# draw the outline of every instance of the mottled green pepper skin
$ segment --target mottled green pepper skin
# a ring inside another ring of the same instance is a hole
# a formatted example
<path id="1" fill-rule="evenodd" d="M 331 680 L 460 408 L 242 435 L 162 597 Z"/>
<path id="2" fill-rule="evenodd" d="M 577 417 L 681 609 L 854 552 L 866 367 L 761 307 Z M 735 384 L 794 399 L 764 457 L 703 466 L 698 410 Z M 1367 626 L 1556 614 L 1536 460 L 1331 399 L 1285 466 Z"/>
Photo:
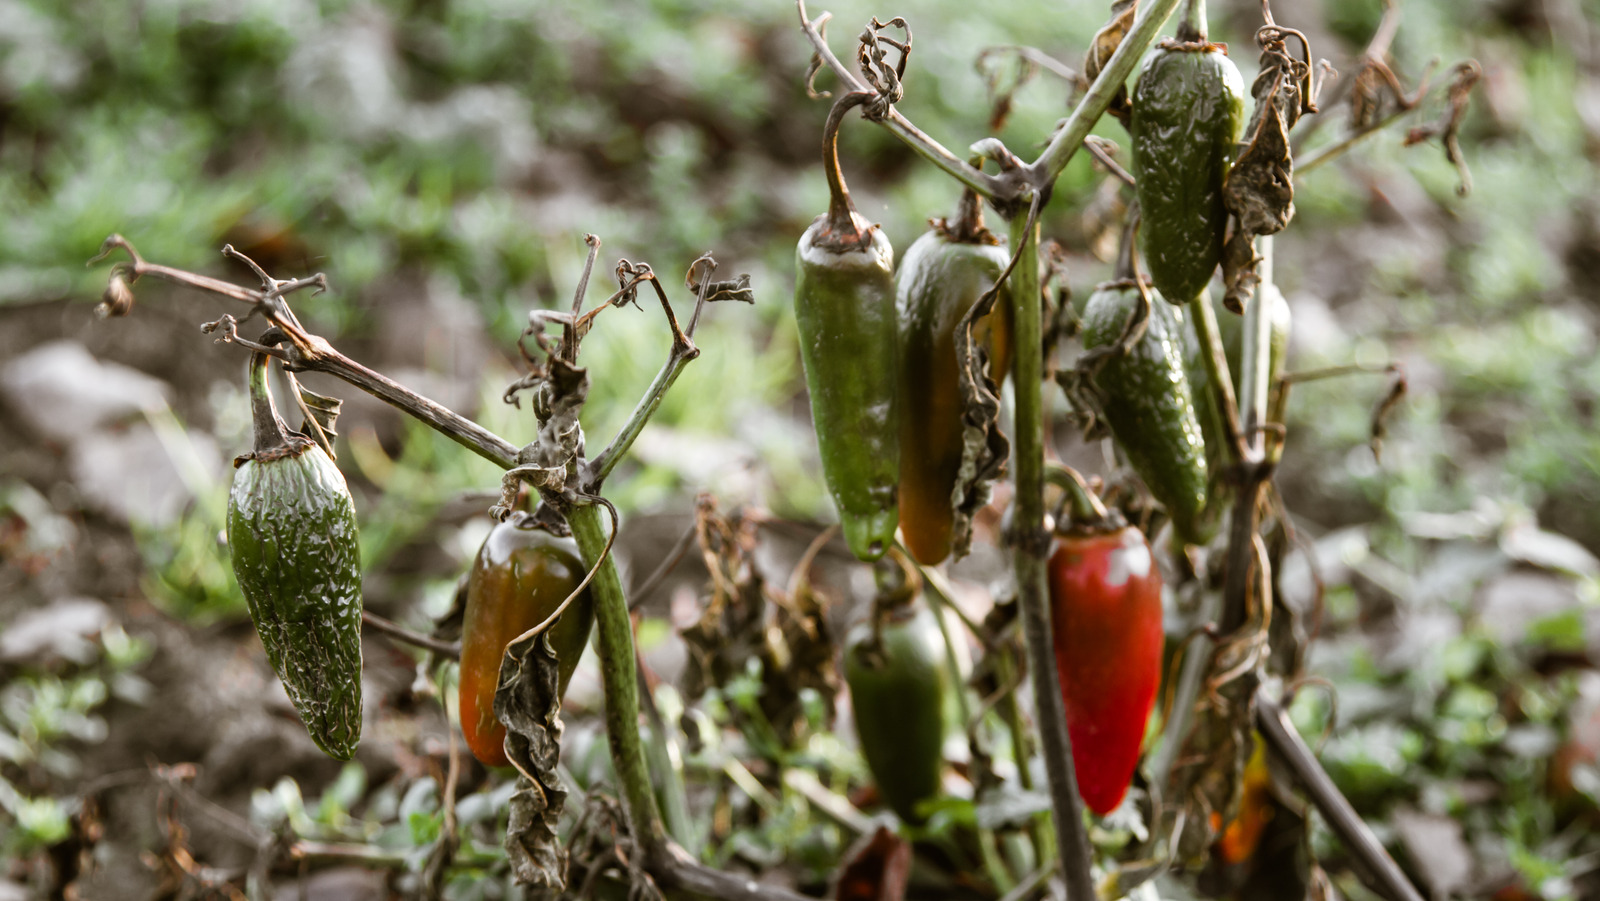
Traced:
<path id="1" fill-rule="evenodd" d="M 862 230 L 871 229 L 871 242 L 862 249 L 838 252 L 817 245 L 827 219 L 820 216 L 802 237 L 798 246 L 795 306 L 802 358 L 825 480 L 837 507 L 848 547 L 861 560 L 879 559 L 892 546 L 898 521 L 899 429 L 897 414 L 897 341 L 892 248 L 881 230 L 860 220 Z"/>
<path id="2" fill-rule="evenodd" d="M 1152 291 L 1151 315 L 1141 339 L 1124 355 L 1111 356 L 1097 375 L 1096 384 L 1106 396 L 1104 416 L 1118 445 L 1156 499 L 1166 507 L 1178 537 L 1187 543 L 1205 543 L 1213 527 L 1205 515 L 1208 472 L 1204 441 L 1186 373 L 1183 352 L 1184 330 L 1180 312 Z M 1102 289 L 1093 293 L 1084 311 L 1083 345 L 1088 350 L 1114 344 L 1139 303 L 1138 289 L 1128 287 Z"/>
<path id="3" fill-rule="evenodd" d="M 875 667 L 869 649 L 871 625 L 859 623 L 847 637 L 844 655 L 846 681 L 850 690 L 857 734 L 863 754 L 884 801 L 907 823 L 921 823 L 924 818 L 917 815 L 917 805 L 940 794 L 942 783 L 942 750 L 945 728 L 943 712 L 947 687 L 944 641 L 931 612 L 921 608 L 906 608 L 891 617 L 881 629 L 883 665 Z"/>
<path id="4" fill-rule="evenodd" d="M 238 463 L 230 495 L 227 530 L 233 569 L 270 662 L 315 743 L 330 757 L 350 759 L 360 739 L 362 704 L 361 675 L 361 574 L 356 512 L 344 478 L 328 455 L 313 443 L 296 441 L 287 448 Z"/>
<path id="5" fill-rule="evenodd" d="M 960 243 L 934 229 L 919 237 L 903 255 L 896 278 L 896 302 L 899 318 L 900 461 L 899 520 L 906 544 L 918 561 L 929 566 L 943 561 L 951 553 L 954 516 L 952 494 L 963 456 L 963 411 L 956 346 L 959 322 L 976 301 L 991 288 L 1010 260 L 1004 245 Z M 988 347 L 990 375 L 1000 384 L 1010 365 L 1011 311 L 1008 291 L 1002 290 L 994 311 L 974 325 L 974 340 Z"/>
<path id="6" fill-rule="evenodd" d="M 1135 86 L 1129 125 L 1137 196 L 1142 213 L 1141 242 L 1149 273 L 1157 289 L 1174 303 L 1187 303 L 1204 289 L 1221 260 L 1227 213 L 1221 191 L 1242 129 L 1244 87 L 1239 71 L 1218 46 L 1213 49 L 1195 51 L 1159 48 L 1148 57 Z"/>

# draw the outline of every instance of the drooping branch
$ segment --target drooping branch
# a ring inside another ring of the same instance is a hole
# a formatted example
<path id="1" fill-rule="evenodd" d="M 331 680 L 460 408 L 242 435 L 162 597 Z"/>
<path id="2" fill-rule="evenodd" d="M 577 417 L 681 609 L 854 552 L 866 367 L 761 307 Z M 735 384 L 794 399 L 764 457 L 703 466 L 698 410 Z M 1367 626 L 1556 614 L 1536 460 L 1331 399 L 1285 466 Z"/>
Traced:
<path id="1" fill-rule="evenodd" d="M 111 277 L 127 286 L 146 275 L 249 304 L 250 308 L 241 321 L 259 315 L 283 332 L 288 341 L 271 351 L 291 372 L 319 371 L 344 380 L 429 425 L 480 456 L 505 468 L 515 465 L 517 448 L 491 431 L 342 354 L 325 339 L 306 331 L 284 302 L 285 294 L 308 287 L 327 288 L 324 276 L 295 280 L 273 280 L 229 245 L 223 253 L 247 263 L 263 277 L 264 287 L 258 290 L 166 266 L 146 262 L 127 239 L 115 234 L 108 237 L 91 263 L 103 259 L 118 248 L 128 253 L 132 261 L 118 263 Z M 229 324 L 237 324 L 231 316 L 217 321 L 224 329 L 219 341 L 237 341 Z"/>
<path id="2" fill-rule="evenodd" d="M 451 659 L 459 660 L 461 652 L 460 643 L 444 641 L 427 636 L 406 628 L 390 620 L 367 611 L 362 611 L 362 622 L 374 630 L 396 641 L 427 650 Z"/>
<path id="3" fill-rule="evenodd" d="M 1257 689 L 1254 697 L 1256 726 L 1270 748 L 1293 772 L 1331 828 L 1340 838 L 1349 852 L 1363 864 L 1366 874 L 1378 884 L 1374 886 L 1392 901 L 1422 901 L 1421 895 L 1332 781 L 1288 718 L 1287 713 L 1265 684 Z"/>
<path id="4" fill-rule="evenodd" d="M 608 737 L 632 836 L 643 855 L 643 870 L 671 895 L 759 901 L 803 901 L 803 896 L 700 865 L 664 837 L 638 730 L 639 696 L 627 601 L 614 560 L 605 550 L 610 537 L 598 513 L 603 502 L 592 502 L 568 510 L 568 520 L 592 568 L 606 700 Z M 143 260 L 129 241 L 114 234 L 105 241 L 97 260 L 120 248 L 132 258 L 113 269 L 103 306 L 108 315 L 125 315 L 134 303 L 130 285 L 147 275 L 248 304 L 244 320 L 259 315 L 284 333 L 283 343 L 271 348 L 238 338 L 238 319 L 227 315 L 209 325 L 221 338 L 276 357 L 290 370 L 327 372 L 385 401 L 507 470 L 519 469 L 518 449 L 483 427 L 339 353 L 327 340 L 307 332 L 282 300 L 287 293 L 309 287 L 326 288 L 326 279 L 275 280 L 230 247 L 226 252 L 251 266 L 264 281 L 260 291 Z M 715 263 L 706 258 L 699 282 L 689 273 L 698 304 L 687 331 L 680 328 L 664 292 L 647 267 L 633 267 L 607 304 L 630 299 L 639 282 L 652 281 L 674 334 L 669 360 L 625 428 L 589 472 L 597 483 L 637 436 L 684 365 L 698 354 L 691 339 L 705 303 L 724 300 L 753 301 L 746 276 L 723 282 L 709 278 Z M 296 858 L 345 858 L 367 865 L 385 866 L 402 864 L 366 846 L 327 846 L 301 841 L 290 850 Z M 457 646 L 429 639 L 374 615 L 366 623 L 393 638 L 449 656 Z M 597 311 L 582 316 L 558 313 L 546 318 L 570 327 L 574 346 Z M 581 311 L 581 289 L 574 306 Z"/>

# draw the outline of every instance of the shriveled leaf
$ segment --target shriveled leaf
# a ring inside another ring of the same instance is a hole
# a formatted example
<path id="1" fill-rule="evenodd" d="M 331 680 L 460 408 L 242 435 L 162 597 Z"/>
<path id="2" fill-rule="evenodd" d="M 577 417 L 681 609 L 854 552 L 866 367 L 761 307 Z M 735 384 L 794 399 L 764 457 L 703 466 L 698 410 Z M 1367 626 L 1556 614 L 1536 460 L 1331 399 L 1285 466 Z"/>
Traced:
<path id="1" fill-rule="evenodd" d="M 835 701 L 842 687 L 837 665 L 837 641 L 828 622 L 826 607 L 806 581 L 785 598 L 776 604 L 778 631 L 782 641 L 773 650 L 768 683 L 775 678 L 782 681 L 781 693 L 795 698 L 794 718 L 797 725 L 804 718 L 798 704 L 801 691 L 811 688 L 821 699 L 824 706 L 824 721 L 831 728 L 835 712 Z M 777 686 L 769 686 L 768 691 L 777 691 Z"/>
<path id="2" fill-rule="evenodd" d="M 1458 132 L 1465 115 L 1468 100 L 1472 89 L 1482 77 L 1482 67 L 1474 60 L 1467 60 L 1455 66 L 1453 79 L 1447 90 L 1447 110 L 1437 123 L 1413 128 L 1407 135 L 1404 142 L 1407 147 L 1438 136 L 1445 151 L 1446 159 L 1457 168 L 1459 179 L 1457 189 L 1458 196 L 1466 197 L 1472 190 L 1472 176 L 1459 145 Z"/>
<path id="3" fill-rule="evenodd" d="M 508 388 L 504 395 L 506 402 L 515 403 L 518 392 L 531 389 L 534 393 L 533 408 L 539 427 L 535 440 L 518 451 L 517 464 L 502 477 L 502 495 L 500 503 L 491 508 L 491 514 L 502 521 L 511 514 L 523 483 L 537 490 L 563 495 L 574 494 L 577 488 L 577 472 L 569 464 L 584 450 L 580 416 L 590 386 L 586 369 L 552 354 L 548 366 L 537 369 Z"/>
<path id="4" fill-rule="evenodd" d="M 1253 747 L 1251 701 L 1257 679 L 1251 675 L 1229 681 L 1208 697 L 1203 693 L 1194 710 L 1191 729 L 1177 757 L 1171 780 L 1172 800 L 1185 811 L 1184 831 L 1176 840 L 1176 858 L 1180 861 L 1196 861 L 1206 854 L 1219 836 L 1215 825 L 1231 820 L 1237 811 L 1242 789 L 1242 774 Z"/>
<path id="5" fill-rule="evenodd" d="M 1012 108 L 1015 93 L 1038 73 L 1038 65 L 1017 48 L 1001 47 L 985 49 L 980 55 L 975 66 L 984 77 L 986 90 L 991 102 L 989 129 L 993 134 L 1003 130 Z"/>
<path id="6" fill-rule="evenodd" d="M 135 300 L 126 272 L 119 266 L 113 270 L 108 280 L 107 287 L 103 293 L 101 302 L 95 308 L 96 315 L 102 319 L 126 316 L 130 312 Z"/>
<path id="7" fill-rule="evenodd" d="M 1298 36 L 1307 59 L 1297 59 L 1288 51 L 1285 38 L 1291 33 L 1268 24 L 1257 32 L 1257 41 L 1261 48 L 1261 69 L 1251 88 L 1256 106 L 1245 132 L 1245 145 L 1223 184 L 1224 203 L 1230 214 L 1230 233 L 1224 253 L 1225 306 L 1239 313 L 1259 280 L 1255 270 L 1257 261 L 1252 244 L 1254 236 L 1273 234 L 1285 228 L 1293 215 L 1293 165 L 1288 134 L 1303 113 L 1316 110 L 1309 46 Z"/>
<path id="8" fill-rule="evenodd" d="M 560 716 L 557 658 L 548 641 L 548 631 L 533 638 L 511 643 L 503 660 L 494 700 L 494 714 L 507 728 L 505 747 L 507 755 L 520 774 L 517 790 L 510 800 L 510 816 L 504 843 L 516 881 L 535 890 L 553 894 L 565 890 L 568 853 L 558 837 L 557 826 L 568 796 L 557 775 L 563 726 Z"/>
<path id="9" fill-rule="evenodd" d="M 754 305 L 755 301 L 750 274 L 741 274 L 735 278 L 727 280 L 715 280 L 706 285 L 705 302 L 735 301 Z M 700 285 L 691 281 L 687 287 L 698 296 L 701 289 Z"/>
<path id="10" fill-rule="evenodd" d="M 322 395 L 307 388 L 296 379 L 294 385 L 304 415 L 299 432 L 315 440 L 331 458 L 337 460 L 335 449 L 337 433 L 336 425 L 343 403 L 342 399 Z"/>
<path id="11" fill-rule="evenodd" d="M 705 600 L 700 620 L 679 632 L 687 646 L 688 653 L 682 685 L 687 700 L 697 699 L 708 689 L 725 685 L 733 677 L 743 673 L 750 658 L 761 656 L 766 646 L 766 588 L 764 579 L 748 559 L 756 538 L 752 521 L 721 516 L 710 496 L 703 496 L 698 500 L 696 530 L 702 557 L 710 575 L 710 596 Z"/>
<path id="12" fill-rule="evenodd" d="M 1137 0 L 1113 0 L 1110 17 L 1093 38 L 1086 53 L 1083 66 L 1085 79 L 1092 85 L 1105 65 L 1118 48 L 1132 26 L 1137 12 Z M 1129 103 L 1125 86 L 1119 86 L 1118 91 L 1106 110 L 1124 122 L 1129 110 Z"/>
<path id="13" fill-rule="evenodd" d="M 910 871 L 912 855 L 910 844 L 882 825 L 876 831 L 856 844 L 848 854 L 847 861 L 840 870 L 834 893 L 835 901 L 900 901 L 904 899 Z"/>
<path id="14" fill-rule="evenodd" d="M 962 456 L 951 498 L 954 515 L 952 535 L 954 557 L 959 560 L 970 551 L 974 514 L 988 502 L 992 485 L 1003 474 L 1009 453 L 1009 440 L 999 427 L 998 377 L 1004 374 L 989 372 L 990 359 L 987 352 L 973 336 L 975 323 L 993 310 L 1000 296 L 1001 286 L 997 285 L 981 297 L 968 311 L 958 326 L 958 383 L 962 399 Z"/>

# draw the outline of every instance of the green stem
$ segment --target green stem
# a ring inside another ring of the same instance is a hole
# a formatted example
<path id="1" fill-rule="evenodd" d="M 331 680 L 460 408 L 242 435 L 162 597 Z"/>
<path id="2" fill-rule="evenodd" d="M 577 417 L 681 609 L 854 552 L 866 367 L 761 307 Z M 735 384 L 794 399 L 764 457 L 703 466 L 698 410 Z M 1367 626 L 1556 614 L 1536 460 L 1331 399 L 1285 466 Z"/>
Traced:
<path id="1" fill-rule="evenodd" d="M 944 660 L 947 677 L 954 692 L 959 718 L 965 730 L 976 730 L 980 726 L 973 723 L 973 714 L 966 681 L 962 674 L 945 613 L 948 608 L 954 606 L 953 599 L 945 597 L 939 589 L 924 581 L 925 597 L 934 615 L 936 625 L 945 646 Z M 977 835 L 984 868 L 999 892 L 1004 893 L 1013 886 L 1014 880 L 1001 861 L 992 830 L 976 827 Z"/>
<path id="2" fill-rule="evenodd" d="M 1259 523 L 1259 505 L 1266 483 L 1263 477 L 1265 434 L 1261 427 L 1265 421 L 1269 387 L 1270 321 L 1262 289 L 1258 289 L 1244 312 L 1241 387 L 1239 416 L 1242 421 L 1244 458 L 1240 464 L 1241 487 L 1236 498 L 1231 522 L 1223 606 L 1219 624 L 1223 635 L 1230 635 L 1246 624 L 1249 617 L 1249 599 L 1253 580 L 1266 578 L 1266 573 L 1256 574 L 1257 560 L 1254 544 Z M 1273 246 L 1271 235 L 1259 238 L 1261 286 L 1271 283 Z"/>
<path id="3" fill-rule="evenodd" d="M 632 627 L 625 594 L 612 556 L 600 561 L 607 543 L 608 529 L 602 505 L 594 504 L 569 509 L 566 516 L 585 563 L 591 567 L 601 564 L 589 588 L 594 600 L 601 669 L 605 691 L 606 732 L 631 834 L 648 861 L 664 853 L 665 836 L 645 757 L 638 722 L 640 708 Z"/>
<path id="4" fill-rule="evenodd" d="M 1008 730 L 1011 742 L 1013 759 L 1018 772 L 1018 783 L 1024 791 L 1033 791 L 1034 781 L 1030 765 L 1030 744 L 1017 693 L 1014 689 L 999 701 L 999 712 Z M 1028 836 L 1033 848 L 1034 863 L 1055 857 L 1054 839 L 1049 830 L 1049 813 L 1042 812 L 1029 820 Z M 1007 646 L 997 651 L 996 674 L 1001 685 L 1013 684 L 1016 678 L 1016 664 Z"/>
<path id="5" fill-rule="evenodd" d="M 1208 42 L 1205 0 L 1186 0 L 1184 14 L 1176 33 L 1177 39 L 1182 42 L 1199 43 Z"/>
<path id="6" fill-rule="evenodd" d="M 970 724 L 972 717 L 971 705 L 967 693 L 967 686 L 961 670 L 945 615 L 947 603 L 953 603 L 931 584 L 924 582 L 925 597 L 935 617 L 935 622 L 945 646 L 944 660 L 947 678 L 955 695 L 959 715 L 963 726 Z"/>
<path id="7" fill-rule="evenodd" d="M 1162 741 L 1151 756 L 1150 772 L 1151 783 L 1163 792 L 1167 790 L 1167 782 L 1177 755 L 1186 741 L 1191 716 L 1207 667 L 1211 660 L 1214 641 L 1203 633 L 1194 636 L 1187 644 L 1167 721 L 1162 726 Z M 1199 611 L 1193 622 L 1197 624 L 1205 624 L 1215 618 L 1217 605 L 1215 592 L 1204 592 Z"/>
<path id="8" fill-rule="evenodd" d="M 1037 185 L 1051 185 L 1061 173 L 1134 69 L 1139 60 L 1182 0 L 1155 0 L 1140 11 L 1132 28 L 1102 69 L 1095 82 L 1042 154 L 1030 167 L 1033 183 Z"/>
<path id="9" fill-rule="evenodd" d="M 682 755 L 675 739 L 673 728 L 663 716 L 651 692 L 646 690 L 640 696 L 649 727 L 646 749 L 650 771 L 654 775 L 668 833 L 694 856 L 698 855 L 701 845 L 699 834 L 689 809 L 683 773 Z M 636 654 L 636 676 L 638 685 L 647 687 L 642 656 Z"/>
<path id="10" fill-rule="evenodd" d="M 604 450 L 587 465 L 585 473 L 585 486 L 592 493 L 596 493 L 606 478 L 627 451 L 660 406 L 665 396 L 688 363 L 694 359 L 698 352 L 691 343 L 685 350 L 675 344 L 667 360 L 621 428 Z"/>
<path id="11" fill-rule="evenodd" d="M 1207 292 L 1203 291 L 1188 304 L 1195 327 L 1203 363 L 1214 392 L 1216 406 L 1222 412 L 1224 430 L 1229 440 L 1229 457 L 1236 463 L 1244 458 L 1244 449 L 1237 402 L 1234 392 L 1232 379 L 1214 311 Z"/>
<path id="12" fill-rule="evenodd" d="M 1050 785 L 1058 846 L 1070 901 L 1094 900 L 1090 850 L 1073 764 L 1072 752 L 1054 658 L 1045 581 L 1049 536 L 1044 530 L 1044 490 L 1042 318 L 1038 258 L 1039 230 L 1036 218 L 1030 230 L 1027 216 L 1017 215 L 1012 219 L 1011 246 L 1019 248 L 1010 291 L 1014 322 L 1015 459 L 1016 465 L 1012 544 L 1019 605 L 1033 683 L 1041 743 Z"/>
<path id="13" fill-rule="evenodd" d="M 1271 336 L 1271 315 L 1264 294 L 1273 277 L 1273 238 L 1269 235 L 1258 238 L 1261 260 L 1258 267 L 1260 283 L 1244 314 L 1240 411 L 1245 431 L 1245 443 L 1253 455 L 1259 457 L 1262 452 L 1265 437 L 1261 427 L 1265 421 L 1268 396 Z"/>
<path id="14" fill-rule="evenodd" d="M 1109 512 L 1077 471 L 1059 462 L 1047 462 L 1046 467 L 1046 480 L 1060 488 L 1066 493 L 1071 511 L 1072 522 L 1077 525 L 1094 526 L 1104 524 Z"/>

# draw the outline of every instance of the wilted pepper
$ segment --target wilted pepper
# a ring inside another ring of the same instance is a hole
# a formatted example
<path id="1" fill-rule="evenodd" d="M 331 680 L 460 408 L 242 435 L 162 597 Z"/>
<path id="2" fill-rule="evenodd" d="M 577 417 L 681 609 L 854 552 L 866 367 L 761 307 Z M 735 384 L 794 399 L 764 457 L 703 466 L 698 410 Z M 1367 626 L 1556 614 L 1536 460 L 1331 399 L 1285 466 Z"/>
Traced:
<path id="1" fill-rule="evenodd" d="M 1164 40 L 1147 60 L 1136 81 L 1129 123 L 1137 195 L 1144 217 L 1142 244 L 1153 283 L 1173 304 L 1185 305 L 1204 289 L 1221 260 L 1228 212 L 1224 204 L 1223 187 L 1243 125 L 1243 80 L 1236 66 L 1227 58 L 1225 45 L 1210 43 L 1206 38 L 1203 2 L 1190 5 L 1191 20 L 1178 29 L 1178 40 Z"/>
<path id="2" fill-rule="evenodd" d="M 258 350 L 250 361 L 249 381 L 254 427 L 254 451 L 236 459 L 226 526 L 233 569 L 269 661 L 313 740 L 325 752 L 338 759 L 350 759 L 359 743 L 361 728 L 361 573 L 356 514 L 348 486 L 335 464 L 314 441 L 289 431 L 278 414 L 267 381 L 268 355 Z"/>
<path id="3" fill-rule="evenodd" d="M 968 188 L 963 193 L 955 220 L 939 220 L 904 253 L 896 279 L 896 300 L 899 316 L 900 463 L 899 520 L 906 544 L 918 561 L 931 566 L 944 560 L 951 552 L 954 517 L 952 494 L 963 455 L 963 400 L 959 383 L 957 333 L 963 318 L 979 298 L 993 287 L 1010 260 L 1003 242 L 984 226 L 982 207 L 977 195 Z M 990 378 L 998 385 L 1009 371 L 1012 333 L 1009 293 L 1003 288 L 994 311 L 974 324 L 974 340 L 988 351 Z"/>
<path id="4" fill-rule="evenodd" d="M 837 162 L 837 133 L 845 111 L 873 97 L 865 92 L 843 95 L 830 112 L 824 133 L 823 158 L 830 189 L 830 211 L 818 217 L 801 237 L 797 250 L 795 307 L 803 363 L 825 480 L 835 501 L 849 549 L 861 560 L 878 560 L 892 544 L 898 520 L 899 449 L 896 386 L 896 322 L 893 279 L 893 251 L 884 233 L 855 212 Z"/>
<path id="5" fill-rule="evenodd" d="M 463 624 L 458 697 L 462 727 L 469 749 L 481 762 L 495 767 L 509 764 L 504 748 L 506 728 L 494 715 L 493 702 L 506 645 L 548 618 L 582 581 L 586 573 L 575 542 L 552 533 L 527 514 L 519 511 L 493 529 L 482 545 L 469 572 Z M 587 643 L 594 618 L 593 599 L 586 589 L 546 632 L 558 663 L 557 698 L 563 696 Z"/>

